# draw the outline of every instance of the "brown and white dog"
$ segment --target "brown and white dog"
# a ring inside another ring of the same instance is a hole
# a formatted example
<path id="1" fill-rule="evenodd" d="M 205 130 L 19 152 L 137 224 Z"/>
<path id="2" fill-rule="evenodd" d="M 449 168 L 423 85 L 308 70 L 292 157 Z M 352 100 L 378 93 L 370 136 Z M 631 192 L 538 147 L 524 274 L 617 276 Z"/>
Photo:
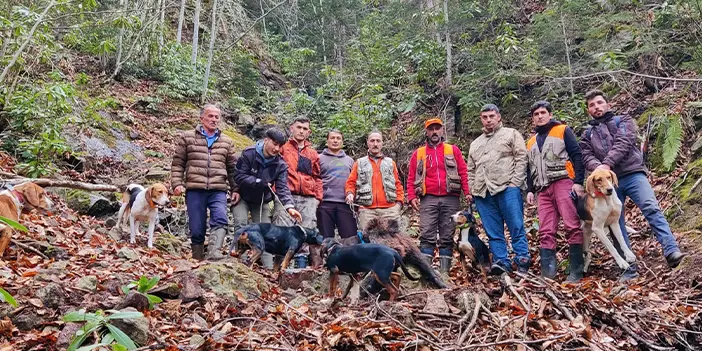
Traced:
<path id="1" fill-rule="evenodd" d="M 167 189 L 162 183 L 156 183 L 145 189 L 143 186 L 136 184 L 130 184 L 124 192 L 122 198 L 122 204 L 118 214 L 117 223 L 117 228 L 121 230 L 124 221 L 124 225 L 129 218 L 130 230 L 130 244 L 136 243 L 136 235 L 139 231 L 139 226 L 140 222 L 148 222 L 148 248 L 152 248 L 155 226 L 158 221 L 158 205 L 164 206 L 170 202 Z"/>
<path id="2" fill-rule="evenodd" d="M 28 182 L 0 191 L 0 216 L 19 222 L 20 215 L 23 210 L 28 212 L 35 209 L 43 213 L 48 213 L 53 208 L 53 203 L 43 188 L 34 183 Z M 10 242 L 12 234 L 12 228 L 0 222 L 0 233 L 2 233 L 0 240 L 0 255 L 2 255 Z"/>
<path id="3" fill-rule="evenodd" d="M 635 262 L 636 258 L 633 252 L 629 249 L 624 240 L 619 223 L 619 219 L 621 214 L 622 204 L 616 193 L 615 189 L 618 185 L 618 180 L 614 172 L 602 169 L 593 171 L 587 179 L 585 188 L 588 195 L 578 198 L 578 213 L 583 223 L 584 241 L 583 245 L 584 255 L 584 272 L 587 272 L 591 259 L 590 245 L 593 231 L 614 258 L 618 266 L 624 270 L 628 269 L 631 263 Z M 620 256 L 607 234 L 611 231 L 625 254 L 624 259 Z"/>

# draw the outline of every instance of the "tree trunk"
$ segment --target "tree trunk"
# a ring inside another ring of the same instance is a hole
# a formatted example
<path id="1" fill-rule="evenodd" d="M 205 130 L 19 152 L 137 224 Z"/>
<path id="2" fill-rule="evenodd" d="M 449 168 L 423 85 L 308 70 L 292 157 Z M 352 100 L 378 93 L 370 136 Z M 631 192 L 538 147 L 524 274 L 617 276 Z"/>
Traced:
<path id="1" fill-rule="evenodd" d="M 32 182 L 43 187 L 58 187 L 76 189 L 91 191 L 99 191 L 120 192 L 119 188 L 113 185 L 101 184 L 96 184 L 66 180 L 57 180 L 42 178 L 15 178 L 17 179 L 5 180 L 1 180 L 2 183 L 15 186 L 16 185 L 28 182 Z"/>
<path id="2" fill-rule="evenodd" d="M 123 51 L 124 26 L 122 26 L 119 31 L 118 38 L 117 57 L 116 55 L 115 68 L 114 73 L 112 74 L 113 78 L 119 71 L 121 67 L 121 63 Z M 126 11 L 128 4 L 127 0 L 120 0 L 119 4 L 122 11 Z"/>
<path id="3" fill-rule="evenodd" d="M 44 10 L 28 33 L 27 37 L 20 47 L 17 50 L 8 64 L 0 75 L 0 83 L 3 81 L 11 69 L 17 61 L 25 48 L 30 43 L 35 32 L 39 24 L 43 22 L 47 14 L 52 7 L 56 4 L 56 0 L 52 0 L 49 4 Z"/>
<path id="4" fill-rule="evenodd" d="M 205 74 L 203 86 L 203 91 L 201 100 L 204 104 L 207 95 L 208 87 L 208 83 L 215 42 L 217 36 L 216 23 L 216 18 L 217 4 L 218 0 L 214 0 L 212 7 L 212 18 L 211 31 L 210 35 L 211 35 L 208 52 L 208 57 Z"/>
<path id="5" fill-rule="evenodd" d="M 198 47 L 199 25 L 199 19 L 201 7 L 201 0 L 196 0 L 196 5 L 193 23 L 194 23 L 194 27 L 192 45 L 192 49 L 191 64 L 194 65 L 196 64 L 198 52 Z"/>
<path id="6" fill-rule="evenodd" d="M 452 84 L 452 55 L 449 25 L 448 0 L 443 0 L 443 5 L 445 25 L 445 34 L 446 56 L 446 80 L 447 88 L 450 88 Z"/>
<path id="7" fill-rule="evenodd" d="M 158 54 L 160 60 L 162 48 L 164 45 L 164 35 L 163 35 L 165 20 L 165 11 L 166 7 L 165 0 L 160 0 L 159 3 L 158 10 L 159 8 L 159 24 L 158 28 L 159 34 L 158 32 L 159 37 L 158 38 L 159 47 Z"/>
<path id="8" fill-rule="evenodd" d="M 186 0 L 181 0 L 180 10 L 178 19 L 177 36 L 176 41 L 179 46 L 181 44 L 182 34 L 182 30 L 184 21 L 185 11 Z"/>
<path id="9" fill-rule="evenodd" d="M 569 51 L 568 39 L 566 31 L 564 17 L 562 11 L 560 15 L 560 16 L 563 35 L 564 36 L 564 40 L 567 62 L 569 70 L 569 76 L 571 77 L 573 76 L 571 63 Z M 573 83 L 572 79 L 569 79 L 571 93 L 571 97 L 574 97 L 574 90 Z"/>

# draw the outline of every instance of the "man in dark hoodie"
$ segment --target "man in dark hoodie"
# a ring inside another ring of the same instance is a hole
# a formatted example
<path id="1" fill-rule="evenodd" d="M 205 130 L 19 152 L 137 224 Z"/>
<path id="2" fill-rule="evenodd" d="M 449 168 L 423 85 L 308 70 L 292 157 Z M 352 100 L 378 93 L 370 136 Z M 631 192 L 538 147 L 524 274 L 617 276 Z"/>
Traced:
<path id="1" fill-rule="evenodd" d="M 327 138 L 327 146 L 320 155 L 321 175 L 323 186 L 323 199 L 317 210 L 317 224 L 321 235 L 325 238 L 334 238 L 336 228 L 344 243 L 353 244 L 357 243 L 357 224 L 350 206 L 345 203 L 345 185 L 354 163 L 353 159 L 345 154 L 343 150 L 343 135 L 338 129 L 328 131 Z"/>
<path id="2" fill-rule="evenodd" d="M 272 128 L 267 131 L 263 140 L 258 142 L 253 146 L 246 148 L 242 153 L 236 164 L 236 172 L 234 178 L 236 186 L 234 191 L 240 195 L 237 201 L 232 202 L 232 211 L 236 229 L 248 224 L 249 211 L 254 223 L 271 223 L 271 217 L 269 204 L 274 198 L 274 194 L 270 191 L 272 187 L 288 213 L 294 218 L 301 221 L 301 215 L 295 208 L 287 182 L 287 165 L 280 156 L 280 148 L 286 141 L 285 135 L 278 129 Z"/>
<path id="3" fill-rule="evenodd" d="M 647 220 L 655 237 L 661 245 L 668 264 L 671 268 L 677 267 L 684 256 L 681 252 L 655 196 L 654 192 L 647 178 L 642 152 L 637 146 L 637 127 L 635 121 L 629 116 L 624 115 L 618 116 L 613 113 L 604 93 L 598 90 L 592 90 L 585 95 L 588 114 L 594 118 L 589 122 L 590 127 L 584 131 L 580 144 L 583 156 L 583 162 L 587 170 L 604 169 L 613 171 L 617 176 L 619 184 L 616 192 L 622 203 L 622 211 L 620 219 L 620 226 L 627 246 L 631 247 L 625 226 L 624 215 L 624 205 L 626 197 L 631 198 Z M 628 270 L 621 276 L 620 281 L 625 281 L 638 277 L 637 264 L 632 264 Z M 612 240 L 619 253 L 623 256 L 617 241 Z"/>
<path id="4" fill-rule="evenodd" d="M 527 147 L 529 162 L 527 168 L 527 184 L 528 188 L 527 203 L 534 204 L 535 194 L 538 204 L 541 268 L 541 275 L 552 279 L 556 276 L 557 270 L 556 244 L 559 218 L 562 218 L 569 246 L 569 256 L 570 272 L 567 282 L 578 282 L 583 276 L 583 233 L 575 204 L 570 196 L 571 190 L 579 195 L 584 194 L 584 166 L 582 162 L 582 154 L 575 134 L 571 128 L 553 119 L 551 103 L 544 101 L 538 101 L 531 106 L 530 113 L 537 133 L 528 140 Z"/>

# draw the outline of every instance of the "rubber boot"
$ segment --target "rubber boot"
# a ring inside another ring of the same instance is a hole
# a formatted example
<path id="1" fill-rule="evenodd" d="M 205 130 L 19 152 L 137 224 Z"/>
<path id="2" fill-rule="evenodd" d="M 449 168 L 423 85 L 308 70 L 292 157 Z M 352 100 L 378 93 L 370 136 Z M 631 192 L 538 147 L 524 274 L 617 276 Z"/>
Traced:
<path id="1" fill-rule="evenodd" d="M 450 256 L 439 256 L 440 263 L 440 267 L 439 269 L 440 273 L 444 273 L 448 274 L 452 266 L 452 257 Z"/>
<path id="2" fill-rule="evenodd" d="M 570 272 L 566 280 L 568 282 L 572 283 L 576 283 L 580 281 L 583 277 L 584 259 L 583 252 L 583 248 L 582 244 L 570 244 L 569 247 L 569 268 Z"/>
<path id="3" fill-rule="evenodd" d="M 426 258 L 430 265 L 432 265 L 433 261 L 434 253 L 434 248 L 422 247 L 421 246 L 420 251 Z"/>
<path id="4" fill-rule="evenodd" d="M 227 233 L 227 228 L 218 228 L 213 230 L 210 237 L 208 248 L 207 259 L 210 260 L 220 260 L 226 257 L 221 253 L 221 248 L 223 244 L 225 237 Z"/>
<path id="5" fill-rule="evenodd" d="M 550 249 L 546 249 L 540 248 L 541 272 L 541 276 L 547 278 L 552 279 L 556 276 L 557 272 L 557 263 L 556 254 L 555 250 Z M 581 248 L 581 263 L 582 261 L 582 246 Z"/>
<path id="6" fill-rule="evenodd" d="M 192 253 L 192 258 L 196 260 L 201 261 L 204 259 L 204 245 L 202 244 L 193 244 L 191 245 Z"/>

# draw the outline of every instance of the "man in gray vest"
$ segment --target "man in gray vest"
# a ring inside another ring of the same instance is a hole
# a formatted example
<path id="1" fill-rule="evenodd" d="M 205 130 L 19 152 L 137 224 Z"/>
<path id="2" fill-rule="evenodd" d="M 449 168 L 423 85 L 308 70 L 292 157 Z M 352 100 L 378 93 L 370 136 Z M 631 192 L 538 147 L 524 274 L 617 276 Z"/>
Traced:
<path id="1" fill-rule="evenodd" d="M 383 138 L 380 132 L 370 132 L 367 139 L 368 155 L 355 161 L 345 187 L 346 197 L 346 203 L 360 205 L 359 216 L 359 224 L 361 231 L 365 229 L 370 220 L 377 218 L 382 219 L 399 219 L 404 197 L 403 185 L 400 181 L 396 164 L 391 158 L 385 157 L 382 153 Z"/>

